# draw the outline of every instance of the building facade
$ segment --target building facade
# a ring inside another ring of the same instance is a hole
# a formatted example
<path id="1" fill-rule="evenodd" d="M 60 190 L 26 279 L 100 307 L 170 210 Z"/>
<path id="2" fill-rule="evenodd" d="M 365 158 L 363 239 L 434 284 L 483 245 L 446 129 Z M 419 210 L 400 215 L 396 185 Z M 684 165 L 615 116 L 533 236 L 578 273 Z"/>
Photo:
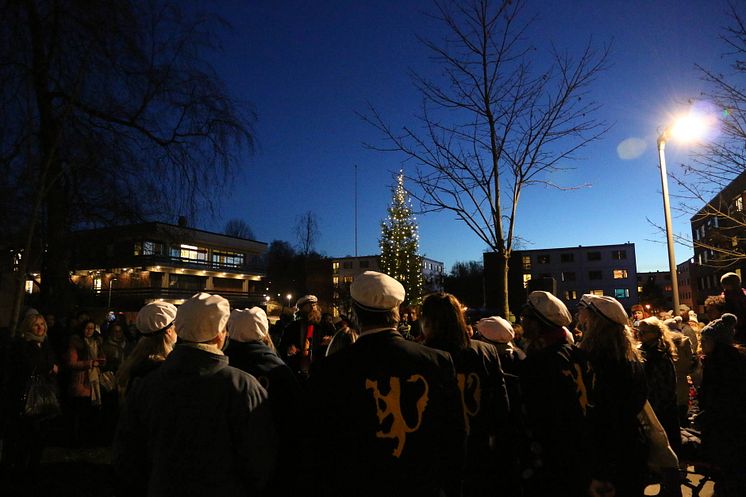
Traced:
<path id="1" fill-rule="evenodd" d="M 721 293 L 720 277 L 727 272 L 735 272 L 743 278 L 746 273 L 746 210 L 744 206 L 746 199 L 746 171 L 736 178 L 718 193 L 690 219 L 694 255 L 692 262 L 696 275 L 692 280 L 692 286 L 695 290 L 696 298 L 693 302 L 695 308 L 701 310 L 706 297 Z"/>
<path id="2" fill-rule="evenodd" d="M 627 309 L 638 301 L 635 247 L 631 242 L 625 244 L 538 249 L 514 251 L 511 257 L 508 274 L 509 303 L 511 311 L 516 315 L 525 303 L 529 292 L 535 290 L 543 290 L 550 291 L 563 301 L 570 309 L 574 309 L 582 295 L 586 293 L 611 296 L 619 300 Z M 484 253 L 485 285 L 487 308 L 500 308 L 500 297 L 497 293 L 497 275 L 495 271 L 497 254 Z"/>
<path id="3" fill-rule="evenodd" d="M 637 276 L 637 280 L 639 300 L 649 313 L 654 313 L 671 310 L 673 306 L 673 296 L 671 276 L 670 271 L 657 271 L 653 272 L 640 272 Z M 682 299 L 680 303 L 684 303 Z"/>
<path id="4" fill-rule="evenodd" d="M 159 223 L 141 224 L 80 231 L 74 233 L 73 270 L 71 280 L 88 298 L 89 302 L 126 311 L 138 310 L 144 304 L 155 301 L 165 301 L 178 304 L 200 291 L 220 294 L 230 301 L 232 307 L 246 307 L 264 302 L 261 283 L 264 272 L 261 257 L 267 249 L 266 243 L 181 226 Z"/>

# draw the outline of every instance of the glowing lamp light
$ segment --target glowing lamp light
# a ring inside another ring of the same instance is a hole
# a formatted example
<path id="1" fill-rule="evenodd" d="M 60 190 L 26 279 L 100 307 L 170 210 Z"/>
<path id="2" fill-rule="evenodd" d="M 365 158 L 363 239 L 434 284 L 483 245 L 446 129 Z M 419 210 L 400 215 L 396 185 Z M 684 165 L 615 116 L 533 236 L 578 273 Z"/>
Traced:
<path id="1" fill-rule="evenodd" d="M 695 142 L 703 138 L 710 128 L 710 120 L 704 116 L 693 113 L 690 113 L 676 120 L 669 130 L 669 136 L 674 139 L 686 143 Z"/>

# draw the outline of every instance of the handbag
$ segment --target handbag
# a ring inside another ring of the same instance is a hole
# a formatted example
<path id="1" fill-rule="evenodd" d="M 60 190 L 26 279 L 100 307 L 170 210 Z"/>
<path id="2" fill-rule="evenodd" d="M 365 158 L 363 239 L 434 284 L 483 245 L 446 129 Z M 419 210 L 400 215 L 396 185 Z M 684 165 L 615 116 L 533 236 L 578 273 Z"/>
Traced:
<path id="1" fill-rule="evenodd" d="M 646 401 L 638 416 L 639 421 L 648 441 L 649 451 L 647 463 L 648 469 L 655 473 L 662 473 L 665 469 L 678 468 L 679 462 L 677 456 L 671 447 L 665 431 L 648 401 Z"/>
<path id="2" fill-rule="evenodd" d="M 26 388 L 24 393 L 22 415 L 26 417 L 42 420 L 50 419 L 59 415 L 61 412 L 56 386 L 53 381 L 42 375 L 32 374 L 27 382 Z"/>
<path id="3" fill-rule="evenodd" d="M 99 380 L 100 384 L 106 392 L 111 392 L 116 390 L 117 386 L 115 374 L 113 371 L 106 371 L 101 374 Z"/>

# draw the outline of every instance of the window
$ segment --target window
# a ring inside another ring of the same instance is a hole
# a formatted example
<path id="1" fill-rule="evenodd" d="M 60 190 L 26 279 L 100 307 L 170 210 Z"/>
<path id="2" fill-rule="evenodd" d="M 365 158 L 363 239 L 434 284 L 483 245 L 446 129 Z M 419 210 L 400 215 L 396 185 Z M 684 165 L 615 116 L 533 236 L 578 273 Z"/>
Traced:
<path id="1" fill-rule="evenodd" d="M 344 261 L 343 264 L 343 268 L 346 269 L 352 269 L 353 265 L 353 262 L 351 261 Z"/>
<path id="2" fill-rule="evenodd" d="M 574 262 L 574 254 L 572 253 L 562 253 L 560 257 L 562 263 L 569 263 Z"/>
<path id="3" fill-rule="evenodd" d="M 616 299 L 625 298 L 629 298 L 629 289 L 625 288 L 621 288 L 619 289 L 615 289 L 614 291 L 614 295 Z"/>
<path id="4" fill-rule="evenodd" d="M 243 266 L 244 260 L 244 255 L 240 253 L 217 251 L 213 251 L 212 256 L 212 262 L 220 266 L 232 267 L 235 268 Z"/>
<path id="5" fill-rule="evenodd" d="M 522 266 L 524 270 L 528 270 L 530 271 L 532 269 L 531 260 L 530 256 L 522 256 Z"/>
<path id="6" fill-rule="evenodd" d="M 593 295 L 598 296 L 603 296 L 604 294 L 603 290 L 592 290 L 589 292 Z"/>
<path id="7" fill-rule="evenodd" d="M 359 261 L 359 267 L 362 268 L 369 268 L 369 260 L 363 260 Z"/>
<path id="8" fill-rule="evenodd" d="M 564 292 L 565 300 L 576 300 L 577 298 L 577 291 L 575 290 L 567 290 Z"/>
<path id="9" fill-rule="evenodd" d="M 169 277 L 169 286 L 170 288 L 194 291 L 200 291 L 205 289 L 207 277 L 205 277 L 181 274 L 171 274 Z"/>
<path id="10" fill-rule="evenodd" d="M 623 260 L 627 258 L 626 250 L 615 250 L 613 251 L 612 252 L 612 259 L 617 260 Z"/>
<path id="11" fill-rule="evenodd" d="M 33 294 L 34 280 L 26 280 L 25 285 L 25 292 L 29 294 Z M 99 289 L 100 291 L 100 286 Z"/>
<path id="12" fill-rule="evenodd" d="M 339 281 L 339 277 L 337 276 L 333 276 L 333 285 L 338 285 Z"/>
<path id="13" fill-rule="evenodd" d="M 638 293 L 643 293 L 643 288 L 642 286 L 638 286 L 637 289 Z"/>
<path id="14" fill-rule="evenodd" d="M 339 271 L 339 266 L 340 266 L 339 262 L 336 261 L 332 263 L 333 274 L 337 274 Z"/>
<path id="15" fill-rule="evenodd" d="M 93 280 L 93 287 L 94 291 L 99 292 L 101 291 L 102 285 L 102 281 L 100 277 L 95 277 Z"/>
<path id="16" fill-rule="evenodd" d="M 142 244 L 142 250 L 141 255 L 165 255 L 165 248 L 163 243 L 151 241 L 143 241 Z"/>
<path id="17" fill-rule="evenodd" d="M 617 270 L 613 270 L 613 278 L 616 279 L 625 279 L 629 276 L 627 270 L 623 269 L 615 269 Z"/>
<path id="18" fill-rule="evenodd" d="M 595 251 L 591 252 L 587 252 L 587 260 L 590 261 L 596 261 L 601 260 L 601 252 L 599 251 Z"/>
<path id="19" fill-rule="evenodd" d="M 561 275 L 561 281 L 575 281 L 576 279 L 576 273 L 574 272 L 562 272 Z"/>
<path id="20" fill-rule="evenodd" d="M 207 248 L 184 244 L 182 244 L 178 247 L 172 247 L 170 252 L 172 258 L 181 259 L 193 262 L 202 262 L 206 263 L 208 260 L 208 252 Z M 145 254 L 145 245 L 149 242 L 145 242 L 143 246 Z"/>
<path id="21" fill-rule="evenodd" d="M 549 254 L 544 254 L 542 255 L 538 255 L 537 258 L 537 263 L 540 264 L 549 264 L 551 259 Z"/>
<path id="22" fill-rule="evenodd" d="M 599 280 L 603 279 L 602 272 L 603 271 L 589 271 L 588 275 L 590 280 Z"/>
<path id="23" fill-rule="evenodd" d="M 742 212 L 743 210 L 743 198 L 742 196 L 738 196 L 735 200 L 735 207 L 737 212 Z"/>
<path id="24" fill-rule="evenodd" d="M 523 277 L 523 284 L 524 288 L 526 288 L 528 287 L 528 283 L 531 279 L 531 274 L 524 274 Z"/>

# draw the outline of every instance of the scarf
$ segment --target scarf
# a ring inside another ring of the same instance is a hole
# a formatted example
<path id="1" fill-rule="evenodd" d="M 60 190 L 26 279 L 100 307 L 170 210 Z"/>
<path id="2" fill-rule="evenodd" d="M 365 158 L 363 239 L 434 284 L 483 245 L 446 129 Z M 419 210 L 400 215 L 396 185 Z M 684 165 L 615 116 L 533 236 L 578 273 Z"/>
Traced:
<path id="1" fill-rule="evenodd" d="M 46 337 L 46 333 L 43 335 L 39 336 L 29 331 L 27 331 L 23 333 L 22 337 L 25 341 L 41 343 L 45 341 Z"/>
<path id="2" fill-rule="evenodd" d="M 102 404 L 100 378 L 101 374 L 99 366 L 92 366 L 88 371 L 88 377 L 91 390 L 91 403 L 95 406 L 101 406 Z M 86 337 L 84 339 L 88 352 L 89 357 L 92 361 L 98 359 L 101 355 L 99 346 L 100 342 L 95 337 Z"/>

